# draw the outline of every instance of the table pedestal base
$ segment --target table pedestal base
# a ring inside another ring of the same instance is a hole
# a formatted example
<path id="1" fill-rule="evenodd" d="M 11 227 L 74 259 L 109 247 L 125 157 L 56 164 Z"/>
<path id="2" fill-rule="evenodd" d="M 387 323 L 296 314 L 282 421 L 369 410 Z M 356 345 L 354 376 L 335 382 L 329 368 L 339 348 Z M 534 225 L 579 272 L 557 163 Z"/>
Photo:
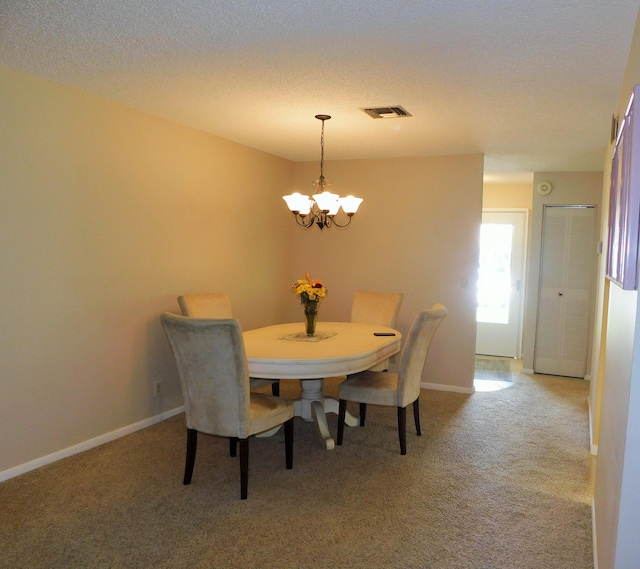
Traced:
<path id="1" fill-rule="evenodd" d="M 331 450 L 335 448 L 335 442 L 330 433 L 327 420 L 327 413 L 333 413 L 338 414 L 339 401 L 334 398 L 326 397 L 322 396 L 324 379 L 312 379 L 310 380 L 300 380 L 301 386 L 301 398 L 295 402 L 295 410 L 296 416 L 300 416 L 303 420 L 316 423 L 319 435 L 323 441 L 327 450 Z M 347 412 L 345 419 L 345 423 L 350 426 L 356 426 L 360 423 L 358 418 Z"/>
<path id="2" fill-rule="evenodd" d="M 336 398 L 322 396 L 324 379 L 312 379 L 310 380 L 300 380 L 301 386 L 301 395 L 300 399 L 294 401 L 295 412 L 295 416 L 299 417 L 308 422 L 315 422 L 317 427 L 318 433 L 327 450 L 331 450 L 335 448 L 335 442 L 330 433 L 327 418 L 327 413 L 333 413 L 338 414 L 339 410 L 339 402 Z M 345 417 L 345 425 L 352 426 L 359 426 L 359 418 L 347 411 Z M 280 427 L 275 428 L 256 435 L 258 437 L 266 437 L 271 436 L 278 432 Z"/>
<path id="3" fill-rule="evenodd" d="M 318 402 L 322 403 L 324 399 L 323 394 L 323 379 L 310 379 L 308 380 L 300 380 L 301 388 L 301 392 L 300 399 L 295 401 L 295 409 L 296 415 L 308 422 L 313 422 L 314 418 L 312 412 L 312 402 Z"/>

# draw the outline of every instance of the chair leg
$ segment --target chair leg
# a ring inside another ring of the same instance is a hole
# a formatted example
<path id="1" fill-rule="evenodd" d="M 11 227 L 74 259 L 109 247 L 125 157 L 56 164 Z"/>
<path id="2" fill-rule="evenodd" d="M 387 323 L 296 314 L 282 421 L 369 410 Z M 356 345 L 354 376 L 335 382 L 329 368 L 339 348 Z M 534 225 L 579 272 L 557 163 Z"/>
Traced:
<path id="1" fill-rule="evenodd" d="M 360 403 L 359 406 L 359 426 L 363 427 L 365 426 L 366 412 L 366 407 L 367 409 L 366 403 Z"/>
<path id="2" fill-rule="evenodd" d="M 249 438 L 239 439 L 240 451 L 240 467 L 241 489 L 241 500 L 247 499 L 248 489 L 248 472 L 249 450 Z"/>
<path id="3" fill-rule="evenodd" d="M 279 396 L 280 394 L 280 386 L 279 381 L 278 381 L 271 384 L 272 395 L 275 396 Z"/>
<path id="4" fill-rule="evenodd" d="M 340 398 L 339 402 L 338 425 L 337 432 L 336 445 L 342 445 L 344 432 L 344 426 L 345 422 L 347 401 Z"/>
<path id="5" fill-rule="evenodd" d="M 414 418 L 417 436 L 421 436 L 420 415 L 419 402 L 419 398 L 413 402 L 413 408 Z"/>
<path id="6" fill-rule="evenodd" d="M 229 438 L 230 448 L 229 446 L 230 453 L 230 457 L 236 457 L 237 455 L 237 448 L 238 438 L 236 437 L 231 437 Z"/>
<path id="7" fill-rule="evenodd" d="M 191 482 L 195 460 L 197 445 L 197 430 L 193 429 L 187 429 L 187 437 L 186 460 L 183 484 L 188 486 Z"/>
<path id="8" fill-rule="evenodd" d="M 294 426 L 293 417 L 285 422 L 284 426 L 285 434 L 285 441 L 286 463 L 286 469 L 292 469 L 293 465 L 293 446 L 294 430 Z"/>
<path id="9" fill-rule="evenodd" d="M 398 407 L 397 417 L 398 421 L 398 428 L 400 445 L 401 451 L 401 455 L 406 455 L 406 407 Z"/>

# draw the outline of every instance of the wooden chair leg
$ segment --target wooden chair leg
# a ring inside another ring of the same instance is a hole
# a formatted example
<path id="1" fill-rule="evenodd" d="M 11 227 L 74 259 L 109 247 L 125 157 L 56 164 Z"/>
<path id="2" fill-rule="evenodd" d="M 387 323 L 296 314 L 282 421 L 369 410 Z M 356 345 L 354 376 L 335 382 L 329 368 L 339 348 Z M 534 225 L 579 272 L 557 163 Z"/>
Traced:
<path id="1" fill-rule="evenodd" d="M 419 399 L 418 397 L 413 403 L 413 408 L 414 418 L 417 436 L 421 436 L 420 416 Z"/>
<path id="2" fill-rule="evenodd" d="M 249 450 L 249 438 L 239 439 L 240 451 L 240 468 L 241 490 L 241 500 L 247 499 L 248 489 L 248 472 Z"/>
<path id="3" fill-rule="evenodd" d="M 365 426 L 366 412 L 367 407 L 366 403 L 360 403 L 359 406 L 359 424 L 360 428 Z"/>
<path id="4" fill-rule="evenodd" d="M 229 440 L 230 445 L 229 449 L 230 453 L 230 457 L 236 457 L 237 455 L 237 448 L 238 438 L 236 437 L 230 437 Z"/>
<path id="5" fill-rule="evenodd" d="M 187 429 L 187 437 L 186 460 L 183 484 L 187 485 L 191 483 L 195 460 L 197 445 L 197 430 L 193 429 Z"/>
<path id="6" fill-rule="evenodd" d="M 340 446 L 343 442 L 344 428 L 346 415 L 346 411 L 347 401 L 340 398 L 339 403 L 338 424 L 337 433 L 336 444 Z"/>
<path id="7" fill-rule="evenodd" d="M 286 467 L 288 469 L 292 469 L 293 465 L 293 448 L 294 430 L 294 426 L 293 417 L 285 422 L 284 426 L 285 436 Z"/>
<path id="8" fill-rule="evenodd" d="M 278 381 L 271 384 L 272 395 L 275 396 L 279 396 L 280 394 L 280 386 L 279 381 Z"/>
<path id="9" fill-rule="evenodd" d="M 401 451 L 401 455 L 406 455 L 406 407 L 398 407 L 398 414 L 397 412 L 399 438 Z"/>

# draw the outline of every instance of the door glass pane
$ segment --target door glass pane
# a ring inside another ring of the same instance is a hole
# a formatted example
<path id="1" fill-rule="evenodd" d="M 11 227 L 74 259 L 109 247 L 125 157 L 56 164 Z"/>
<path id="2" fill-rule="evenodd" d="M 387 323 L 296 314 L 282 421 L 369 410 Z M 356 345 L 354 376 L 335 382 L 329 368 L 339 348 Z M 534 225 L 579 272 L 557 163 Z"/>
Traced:
<path id="1" fill-rule="evenodd" d="M 478 290 L 477 322 L 505 324 L 509 323 L 509 308 L 511 288 L 511 265 L 513 224 L 482 224 L 480 235 L 480 254 Z"/>

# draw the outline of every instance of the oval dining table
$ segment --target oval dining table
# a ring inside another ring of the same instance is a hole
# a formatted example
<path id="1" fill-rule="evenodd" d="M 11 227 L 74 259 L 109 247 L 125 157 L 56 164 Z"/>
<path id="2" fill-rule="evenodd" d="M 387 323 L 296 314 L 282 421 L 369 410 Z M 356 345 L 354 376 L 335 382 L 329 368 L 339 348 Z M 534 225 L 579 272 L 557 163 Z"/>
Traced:
<path id="1" fill-rule="evenodd" d="M 309 337 L 304 333 L 304 323 L 298 322 L 269 326 L 244 332 L 243 335 L 250 377 L 269 379 L 298 379 L 301 384 L 300 398 L 295 401 L 296 415 L 307 421 L 315 421 L 320 435 L 327 449 L 334 449 L 335 443 L 328 429 L 327 413 L 338 413 L 338 401 L 334 398 L 323 396 L 324 378 L 344 376 L 366 370 L 387 359 L 400 351 L 402 334 L 394 329 L 368 324 L 345 322 L 318 322 L 314 336 Z M 349 414 L 345 423 L 351 426 L 358 425 L 358 419 Z"/>

